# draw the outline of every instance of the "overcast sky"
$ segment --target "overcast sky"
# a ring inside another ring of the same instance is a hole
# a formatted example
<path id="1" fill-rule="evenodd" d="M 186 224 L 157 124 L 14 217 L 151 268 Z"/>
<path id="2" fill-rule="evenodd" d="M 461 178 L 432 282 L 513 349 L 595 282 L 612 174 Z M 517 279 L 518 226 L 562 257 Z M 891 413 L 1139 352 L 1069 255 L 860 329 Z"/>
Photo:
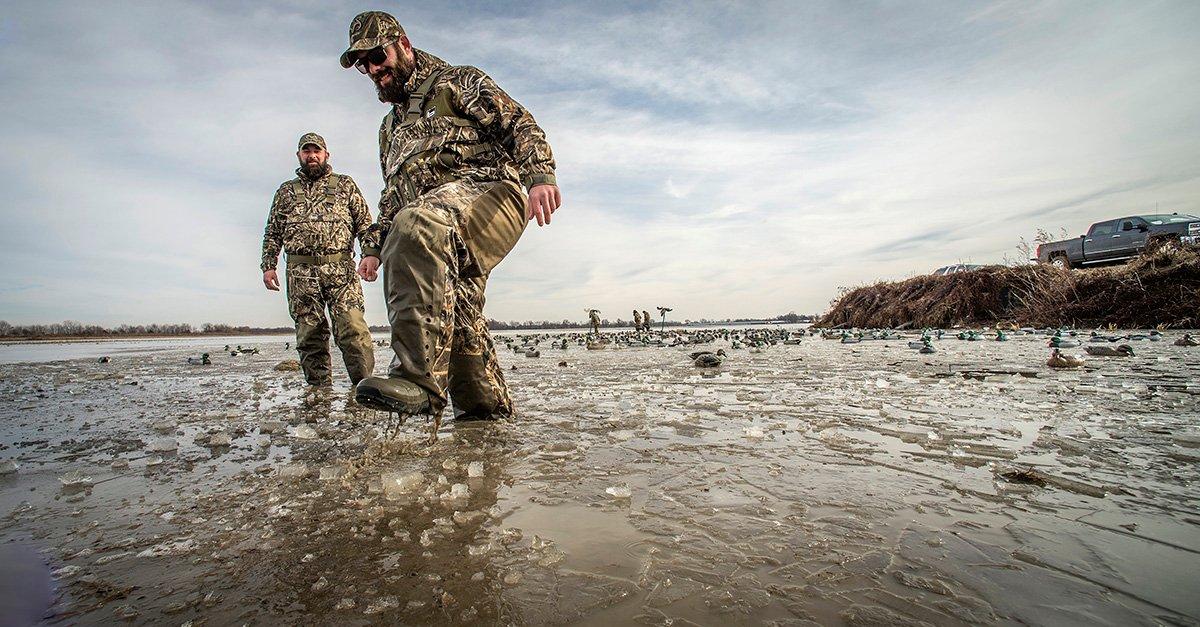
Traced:
<path id="1" fill-rule="evenodd" d="M 1079 234 L 1094 220 L 1147 211 L 1200 213 L 1200 2 L 712 2 L 438 2 L 364 5 L 335 2 L 5 2 L 0 17 L 0 161 L 0 318 L 16 323 L 76 320 L 92 323 L 219 322 L 290 325 L 283 295 L 263 290 L 258 264 L 262 230 L 274 189 L 294 174 L 296 138 L 310 129 L 326 136 L 336 170 L 353 176 L 374 208 L 381 186 L 375 135 L 384 110 L 367 79 L 338 65 L 350 19 L 360 10 L 385 9 L 398 16 L 414 44 L 450 62 L 481 67 L 537 117 L 554 148 L 564 203 L 550 228 L 531 227 L 491 278 L 486 314 L 501 320 L 584 318 L 587 306 L 612 319 L 659 305 L 672 305 L 679 320 L 823 311 L 840 286 L 911 276 L 952 262 L 998 263 L 1038 227 Z M 381 283 L 365 284 L 370 323 L 386 322 Z"/>

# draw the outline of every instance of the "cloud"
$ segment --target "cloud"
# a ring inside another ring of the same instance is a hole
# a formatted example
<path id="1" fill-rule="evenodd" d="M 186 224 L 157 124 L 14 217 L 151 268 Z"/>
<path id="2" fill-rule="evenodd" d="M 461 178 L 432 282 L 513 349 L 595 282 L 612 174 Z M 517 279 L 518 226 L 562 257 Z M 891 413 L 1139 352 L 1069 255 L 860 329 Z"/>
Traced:
<path id="1" fill-rule="evenodd" d="M 680 319 L 820 311 L 840 286 L 905 276 L 957 261 L 997 262 L 1035 228 L 1082 230 L 1094 220 L 1142 210 L 1200 211 L 1195 156 L 1200 138 L 1200 44 L 1189 29 L 1200 13 L 1193 4 L 1093 5 L 1018 3 L 857 6 L 843 3 L 544 3 L 522 14 L 481 3 L 407 6 L 401 19 L 415 44 L 453 62 L 481 66 L 537 116 L 554 146 L 565 203 L 549 228 L 532 227 L 490 279 L 487 314 L 498 319 L 577 319 L 584 306 L 614 312 L 670 305 Z M 380 188 L 375 130 L 384 111 L 366 80 L 336 65 L 355 6 L 166 2 L 149 5 L 46 3 L 11 6 L 0 29 L 0 128 L 9 149 L 0 154 L 8 189 L 0 214 L 0 283 L 29 288 L 0 290 L 0 318 L 23 322 L 75 319 L 107 323 L 180 320 L 288 324 L 282 296 L 262 290 L 256 265 L 262 226 L 274 188 L 293 174 L 295 138 L 311 129 L 328 139 L 336 168 L 353 176 L 373 204 Z M 369 322 L 385 321 L 379 284 L 367 285 Z"/>

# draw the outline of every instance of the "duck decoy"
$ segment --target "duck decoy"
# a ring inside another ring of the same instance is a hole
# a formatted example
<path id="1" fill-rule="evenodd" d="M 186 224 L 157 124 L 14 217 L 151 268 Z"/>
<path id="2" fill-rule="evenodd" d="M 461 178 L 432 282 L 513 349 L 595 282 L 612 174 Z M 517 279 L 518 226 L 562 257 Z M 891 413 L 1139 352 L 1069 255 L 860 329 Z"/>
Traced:
<path id="1" fill-rule="evenodd" d="M 188 357 L 186 361 L 191 365 L 211 365 L 210 357 L 209 353 L 203 353 L 199 358 L 193 357 Z"/>
<path id="2" fill-rule="evenodd" d="M 1095 356 L 1118 357 L 1128 357 L 1134 355 L 1132 347 L 1127 344 L 1123 344 L 1117 347 L 1105 346 L 1086 346 L 1084 350 L 1090 355 Z"/>
<path id="3" fill-rule="evenodd" d="M 1055 348 L 1047 362 L 1048 367 L 1062 369 L 1077 368 L 1083 366 L 1083 360 L 1078 357 L 1062 354 L 1058 348 Z"/>

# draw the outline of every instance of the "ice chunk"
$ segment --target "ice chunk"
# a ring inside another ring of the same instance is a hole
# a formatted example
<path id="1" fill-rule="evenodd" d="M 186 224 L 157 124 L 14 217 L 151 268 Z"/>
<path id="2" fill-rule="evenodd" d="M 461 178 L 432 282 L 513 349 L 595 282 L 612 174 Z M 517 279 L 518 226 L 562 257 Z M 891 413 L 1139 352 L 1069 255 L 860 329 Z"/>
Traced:
<path id="1" fill-rule="evenodd" d="M 444 498 L 452 500 L 465 500 L 469 498 L 470 494 L 468 486 L 462 483 L 456 483 L 451 486 L 451 488 Z"/>
<path id="2" fill-rule="evenodd" d="M 74 565 L 67 565 L 56 570 L 51 573 L 55 579 L 65 579 L 73 576 L 82 570 L 80 566 Z"/>
<path id="3" fill-rule="evenodd" d="M 129 462 L 124 459 L 116 459 L 111 462 L 111 467 L 115 470 L 121 470 L 129 468 Z"/>
<path id="4" fill-rule="evenodd" d="M 442 464 L 442 468 L 447 471 L 452 471 L 456 469 L 458 465 L 456 461 L 452 459 L 446 459 Z"/>
<path id="5" fill-rule="evenodd" d="M 153 452 L 168 452 L 177 450 L 178 446 L 178 441 L 172 437 L 163 437 L 151 440 L 147 447 L 147 450 Z"/>
<path id="6" fill-rule="evenodd" d="M 345 469 L 341 466 L 335 466 L 330 466 L 322 467 L 319 472 L 319 481 L 330 481 L 338 479 L 345 473 Z"/>
<path id="7" fill-rule="evenodd" d="M 173 432 L 176 429 L 177 425 L 174 421 L 166 420 L 160 420 L 152 423 L 151 427 L 154 431 L 165 434 Z"/>
<path id="8" fill-rule="evenodd" d="M 263 434 L 280 433 L 285 430 L 285 423 L 277 420 L 265 420 L 260 423 L 259 431 Z"/>
<path id="9" fill-rule="evenodd" d="M 147 459 L 146 462 L 147 467 L 152 467 L 160 465 L 164 463 L 164 459 L 160 456 L 154 456 Z"/>
<path id="10" fill-rule="evenodd" d="M 883 389 L 891 387 L 891 383 L 882 378 L 877 378 L 874 383 L 876 388 Z"/>
<path id="11" fill-rule="evenodd" d="M 308 425 L 298 425 L 293 432 L 293 436 L 299 439 L 316 439 L 319 434 L 314 428 Z"/>
<path id="12" fill-rule="evenodd" d="M 307 477 L 309 473 L 309 469 L 306 464 L 300 463 L 291 463 L 281 467 L 279 471 L 279 477 L 290 480 L 298 480 Z"/>
<path id="13" fill-rule="evenodd" d="M 79 470 L 72 470 L 59 477 L 60 482 L 62 483 L 64 487 L 79 487 L 91 485 L 92 479 L 90 476 L 84 475 Z"/>
<path id="14" fill-rule="evenodd" d="M 760 427 L 752 426 L 744 428 L 745 437 L 753 439 L 760 439 L 765 437 L 765 431 Z"/>
<path id="15" fill-rule="evenodd" d="M 211 435 L 208 440 L 208 447 L 227 447 L 231 445 L 232 439 L 228 433 L 224 432 L 219 432 Z"/>
<path id="16" fill-rule="evenodd" d="M 15 460 L 5 460 L 0 463 L 0 475 L 6 475 L 18 473 L 19 466 Z"/>
<path id="17" fill-rule="evenodd" d="M 626 485 L 609 486 L 606 490 L 606 493 L 616 499 L 627 499 L 631 498 L 632 493 L 630 488 Z"/>
<path id="18" fill-rule="evenodd" d="M 469 462 L 467 469 L 467 473 L 468 477 L 475 478 L 483 477 L 485 470 L 483 462 L 479 461 Z"/>
<path id="19" fill-rule="evenodd" d="M 197 547 L 196 543 L 192 538 L 179 541 L 162 543 L 146 549 L 137 554 L 138 558 L 157 557 L 172 555 L 178 555 L 192 552 Z"/>
<path id="20" fill-rule="evenodd" d="M 385 497 L 389 499 L 396 499 L 401 498 L 418 491 L 426 484 L 425 476 L 418 472 L 404 474 L 392 472 L 381 474 L 381 481 Z"/>

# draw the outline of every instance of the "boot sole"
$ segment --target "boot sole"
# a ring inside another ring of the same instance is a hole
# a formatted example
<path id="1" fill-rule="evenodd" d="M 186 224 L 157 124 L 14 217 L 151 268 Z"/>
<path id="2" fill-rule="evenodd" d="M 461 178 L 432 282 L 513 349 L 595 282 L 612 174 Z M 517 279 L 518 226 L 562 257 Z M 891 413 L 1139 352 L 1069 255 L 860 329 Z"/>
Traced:
<path id="1" fill-rule="evenodd" d="M 355 395 L 355 401 L 359 404 L 372 409 L 383 411 L 414 415 L 428 412 L 428 404 L 422 401 L 414 402 L 407 402 L 384 395 L 372 388 L 359 388 Z"/>

